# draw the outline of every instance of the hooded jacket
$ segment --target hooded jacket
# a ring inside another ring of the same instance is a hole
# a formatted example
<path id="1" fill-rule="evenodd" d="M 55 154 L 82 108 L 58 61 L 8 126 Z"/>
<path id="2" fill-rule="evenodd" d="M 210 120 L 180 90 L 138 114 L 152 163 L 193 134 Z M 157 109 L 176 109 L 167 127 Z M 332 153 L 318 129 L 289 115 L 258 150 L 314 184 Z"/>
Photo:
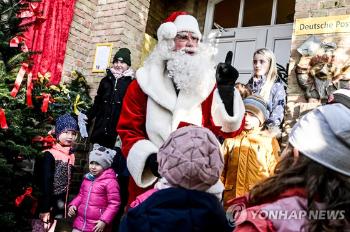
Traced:
<path id="1" fill-rule="evenodd" d="M 119 232 L 135 231 L 142 232 L 171 232 L 175 231 L 188 232 L 192 232 L 199 231 L 203 232 L 208 231 L 232 231 L 227 222 L 224 210 L 216 197 L 209 193 L 181 188 L 170 188 L 166 189 L 160 190 L 153 194 L 144 202 L 135 208 L 130 209 L 122 221 Z"/>
<path id="2" fill-rule="evenodd" d="M 111 169 L 106 169 L 102 174 L 92 181 L 84 177 L 78 196 L 71 202 L 69 206 L 73 206 L 73 205 L 77 207 L 77 215 L 73 223 L 73 227 L 81 231 L 93 231 L 94 226 L 96 225 L 95 221 L 100 220 L 104 221 L 106 224 L 110 224 L 112 221 L 119 208 L 120 203 L 119 186 L 117 182 L 116 176 L 115 172 Z"/>
<path id="3" fill-rule="evenodd" d="M 254 185 L 272 175 L 279 158 L 280 147 L 276 138 L 269 136 L 259 131 L 252 131 L 250 132 L 242 131 L 242 133 L 234 138 L 229 138 L 225 140 L 221 149 L 224 156 L 224 168 L 221 177 L 221 181 L 224 183 L 225 189 L 223 196 L 225 208 L 228 200 L 242 196 L 251 190 Z"/>

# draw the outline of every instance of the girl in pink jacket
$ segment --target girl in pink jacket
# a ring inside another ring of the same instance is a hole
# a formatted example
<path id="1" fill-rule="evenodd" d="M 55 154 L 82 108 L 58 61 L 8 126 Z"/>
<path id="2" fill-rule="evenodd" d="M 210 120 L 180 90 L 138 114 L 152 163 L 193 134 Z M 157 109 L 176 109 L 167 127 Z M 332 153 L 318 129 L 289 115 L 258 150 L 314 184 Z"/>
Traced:
<path id="1" fill-rule="evenodd" d="M 89 168 L 90 172 L 85 175 L 78 195 L 69 205 L 68 215 L 71 217 L 76 215 L 73 225 L 73 232 L 94 232 L 111 231 L 111 223 L 119 208 L 120 202 L 119 185 L 118 185 L 115 172 L 110 168 L 113 158 L 116 153 L 115 151 L 101 146 L 95 143 L 93 150 L 89 153 Z"/>

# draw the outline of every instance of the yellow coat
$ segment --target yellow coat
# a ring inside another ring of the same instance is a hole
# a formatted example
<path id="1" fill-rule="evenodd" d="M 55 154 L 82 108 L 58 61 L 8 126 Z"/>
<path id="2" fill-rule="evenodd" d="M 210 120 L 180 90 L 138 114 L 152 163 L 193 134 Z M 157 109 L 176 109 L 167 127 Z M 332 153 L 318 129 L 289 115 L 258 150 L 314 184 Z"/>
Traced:
<path id="1" fill-rule="evenodd" d="M 273 174 L 276 165 L 279 159 L 280 148 L 277 140 L 260 131 L 252 131 L 248 132 L 244 131 L 241 134 L 234 138 L 229 138 L 225 140 L 221 148 L 222 153 L 224 156 L 224 168 L 221 179 L 225 186 L 224 196 L 223 194 L 224 205 L 225 207 L 227 201 L 234 198 L 245 195 L 256 184 Z"/>

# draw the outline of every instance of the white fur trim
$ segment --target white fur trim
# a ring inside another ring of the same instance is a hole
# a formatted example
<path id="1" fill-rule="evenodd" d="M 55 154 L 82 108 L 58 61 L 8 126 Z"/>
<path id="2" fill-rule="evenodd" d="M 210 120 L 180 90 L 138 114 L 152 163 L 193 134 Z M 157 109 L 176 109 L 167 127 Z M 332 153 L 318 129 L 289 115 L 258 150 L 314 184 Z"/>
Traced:
<path id="1" fill-rule="evenodd" d="M 146 110 L 147 108 L 146 117 L 146 131 L 149 139 L 155 146 L 160 147 L 168 137 L 169 135 L 172 131 L 171 124 L 172 126 L 172 112 L 163 107 L 158 104 L 150 97 L 148 97 Z"/>
<path id="2" fill-rule="evenodd" d="M 224 185 L 220 179 L 217 182 L 204 192 L 206 192 L 212 194 L 217 197 L 220 202 L 222 199 L 222 194 L 225 188 Z M 164 176 L 157 181 L 157 182 L 154 187 L 159 190 L 166 189 L 173 187 Z"/>
<path id="3" fill-rule="evenodd" d="M 157 34 L 158 40 L 170 39 L 174 39 L 177 33 L 177 29 L 175 24 L 171 22 L 167 22 L 162 24 L 161 24 L 157 31 Z"/>
<path id="4" fill-rule="evenodd" d="M 180 122 L 186 122 L 190 124 L 201 126 L 202 124 L 202 116 L 201 101 L 200 99 L 196 105 L 191 99 L 193 97 L 180 91 L 179 96 L 177 103 L 173 112 L 170 111 L 163 107 L 155 101 L 150 97 L 149 97 L 147 101 L 146 124 L 146 130 L 149 140 L 152 141 L 155 146 L 160 147 L 168 137 L 171 132 L 176 130 Z M 187 105 L 187 103 L 191 103 L 195 105 Z"/>
<path id="5" fill-rule="evenodd" d="M 156 189 L 160 190 L 169 188 L 173 187 L 168 181 L 165 177 L 161 177 L 154 186 Z"/>
<path id="6" fill-rule="evenodd" d="M 180 15 L 178 16 L 177 16 L 174 22 L 175 25 L 177 29 L 177 32 L 188 31 L 194 33 L 200 40 L 201 38 L 201 32 L 200 32 L 198 23 L 197 19 L 190 15 Z"/>
<path id="7" fill-rule="evenodd" d="M 236 89 L 235 88 L 234 95 L 234 106 L 233 113 L 234 113 L 233 117 L 229 116 L 227 112 L 217 89 L 215 89 L 213 97 L 213 101 L 211 110 L 213 119 L 216 126 L 222 126 L 221 130 L 228 133 L 231 132 L 238 130 L 240 127 L 245 113 L 245 109 L 244 104 L 238 90 Z"/>
<path id="8" fill-rule="evenodd" d="M 222 194 L 225 188 L 224 189 L 224 185 L 220 179 L 217 182 L 208 189 L 205 191 L 208 193 L 215 195 L 218 199 L 220 202 L 222 199 Z"/>
<path id="9" fill-rule="evenodd" d="M 150 63 L 149 65 L 142 67 L 136 72 L 136 78 L 139 85 L 143 92 L 163 107 L 170 111 L 173 111 L 176 103 L 177 97 L 174 86 L 171 79 L 166 77 L 164 73 L 165 65 L 165 61 L 154 60 L 154 63 Z"/>
<path id="10" fill-rule="evenodd" d="M 128 155 L 127 160 L 127 167 L 135 182 L 139 187 L 144 188 L 149 186 L 157 180 L 157 176 L 156 178 L 152 173 L 150 169 L 146 168 L 145 167 L 145 163 L 150 154 L 159 152 L 158 151 L 158 149 L 151 141 L 147 140 L 140 140 L 134 144 L 131 148 Z"/>

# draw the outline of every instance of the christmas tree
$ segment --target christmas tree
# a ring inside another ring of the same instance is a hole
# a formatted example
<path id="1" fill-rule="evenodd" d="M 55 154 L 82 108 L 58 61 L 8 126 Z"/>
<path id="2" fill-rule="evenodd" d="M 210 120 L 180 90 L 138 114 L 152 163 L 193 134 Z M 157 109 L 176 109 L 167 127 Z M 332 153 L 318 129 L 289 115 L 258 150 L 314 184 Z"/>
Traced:
<path id="1" fill-rule="evenodd" d="M 0 0 L 0 127 L 0 229 L 8 231 L 26 231 L 30 229 L 27 219 L 31 208 L 30 197 L 26 197 L 23 201 L 15 203 L 15 198 L 24 193 L 27 187 L 31 187 L 31 173 L 27 170 L 29 166 L 26 164 L 32 164 L 36 156 L 40 155 L 42 150 L 50 145 L 55 138 L 47 134 L 53 127 L 55 118 L 59 115 L 66 113 L 78 114 L 80 110 L 85 110 L 89 108 L 91 104 L 91 99 L 88 93 L 89 88 L 84 77 L 77 71 L 72 72 L 70 83 L 62 83 L 56 86 L 49 83 L 49 72 L 43 76 L 39 74 L 37 79 L 33 80 L 32 103 L 32 107 L 28 107 L 28 100 L 27 87 L 21 86 L 15 98 L 11 94 L 17 75 L 21 68 L 24 62 L 29 65 L 31 64 L 31 52 L 24 52 L 19 48 L 14 48 L 9 46 L 9 41 L 28 27 L 28 25 L 20 25 L 21 21 L 16 17 L 19 12 L 28 6 L 28 0 L 25 4 L 19 0 Z M 25 82 L 28 77 L 26 74 L 23 80 Z"/>

